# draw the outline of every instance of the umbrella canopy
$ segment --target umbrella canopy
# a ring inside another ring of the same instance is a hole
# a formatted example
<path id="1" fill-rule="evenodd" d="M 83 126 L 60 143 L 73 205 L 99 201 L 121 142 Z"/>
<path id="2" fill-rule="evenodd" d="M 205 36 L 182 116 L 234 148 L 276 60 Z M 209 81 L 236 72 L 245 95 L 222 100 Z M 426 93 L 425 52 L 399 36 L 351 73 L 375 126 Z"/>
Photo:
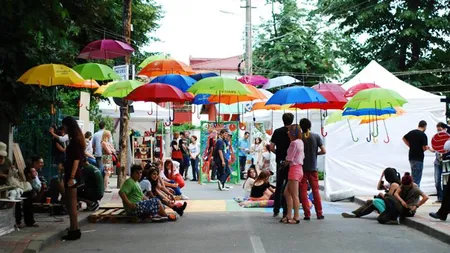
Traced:
<path id="1" fill-rule="evenodd" d="M 179 89 L 173 86 L 161 83 L 149 83 L 141 86 L 137 88 L 130 93 L 126 97 L 126 99 L 134 101 L 140 101 L 160 103 L 165 102 L 183 102 L 192 100 L 193 97 L 189 93 L 184 93 Z"/>
<path id="2" fill-rule="evenodd" d="M 378 88 L 373 88 L 369 89 L 363 90 L 359 92 L 348 101 L 345 106 L 347 108 L 359 109 L 378 108 L 378 109 L 391 107 L 391 108 L 395 107 L 399 107 L 408 102 L 403 97 L 396 92 L 388 89 Z"/>
<path id="3" fill-rule="evenodd" d="M 121 78 L 113 69 L 108 66 L 103 64 L 93 63 L 87 63 L 85 64 L 81 64 L 74 67 L 73 66 L 73 70 L 74 70 L 80 74 L 84 79 L 101 80 L 101 81 L 108 80 L 121 80 Z"/>
<path id="4" fill-rule="evenodd" d="M 279 105 L 292 104 L 311 103 L 315 102 L 322 103 L 326 103 L 327 101 L 320 93 L 313 89 L 309 87 L 301 86 L 293 86 L 295 87 L 290 87 L 277 91 L 266 103 L 266 105 L 278 104 Z"/>
<path id="5" fill-rule="evenodd" d="M 121 98 L 125 97 L 131 92 L 138 87 L 139 87 L 144 84 L 144 83 L 133 80 L 124 80 L 122 81 L 117 81 L 109 83 L 107 88 L 106 88 L 102 94 L 102 96 L 107 97 L 114 97 Z"/>
<path id="6" fill-rule="evenodd" d="M 342 113 L 343 116 L 378 116 L 390 114 L 395 114 L 396 112 L 397 111 L 393 108 L 389 108 L 377 109 L 373 108 L 363 109 L 358 109 L 346 108 Z"/>
<path id="7" fill-rule="evenodd" d="M 267 90 L 260 88 L 261 89 L 257 89 L 262 93 L 268 98 L 269 98 L 274 95 L 273 94 L 273 93 Z"/>
<path id="8" fill-rule="evenodd" d="M 379 86 L 373 83 L 361 83 L 356 85 L 355 85 L 351 87 L 345 92 L 344 96 L 347 98 L 353 97 L 355 95 L 360 91 L 373 88 L 380 88 Z"/>
<path id="9" fill-rule="evenodd" d="M 152 62 L 147 65 L 140 71 L 138 75 L 144 75 L 150 77 L 155 77 L 157 76 L 171 74 L 190 75 L 196 73 L 189 66 L 182 62 L 170 59 L 164 59 L 160 60 L 156 60 Z"/>
<path id="10" fill-rule="evenodd" d="M 211 77 L 203 79 L 199 81 L 189 88 L 188 91 L 196 95 L 199 94 L 224 95 L 246 95 L 251 93 L 245 85 L 234 79 L 230 78 L 223 77 L 217 76 L 219 77 Z"/>
<path id="11" fill-rule="evenodd" d="M 312 86 L 312 88 L 319 92 L 319 93 L 323 95 L 328 102 L 326 103 L 320 103 L 316 102 L 305 104 L 296 104 L 292 106 L 293 108 L 308 109 L 321 109 L 325 110 L 330 109 L 342 109 L 347 102 L 347 100 L 344 95 L 346 91 L 338 84 L 323 83 Z"/>
<path id="12" fill-rule="evenodd" d="M 150 83 L 162 83 L 170 85 L 176 87 L 185 93 L 195 82 L 196 84 L 196 80 L 188 76 L 178 75 L 174 74 L 171 74 L 167 75 L 159 76 L 153 79 Z"/>
<path id="13" fill-rule="evenodd" d="M 209 101 L 210 94 L 199 94 L 197 95 L 196 95 L 191 103 L 197 105 L 202 105 L 211 104 L 213 103 Z"/>
<path id="14" fill-rule="evenodd" d="M 252 106 L 252 111 L 261 110 L 277 110 L 290 109 L 288 108 L 292 105 L 289 104 L 285 105 L 266 105 L 266 101 L 264 101 L 254 102 Z"/>
<path id="15" fill-rule="evenodd" d="M 266 89 L 270 89 L 278 87 L 284 86 L 295 83 L 299 83 L 300 82 L 298 79 L 288 76 L 280 76 L 282 77 L 277 77 L 269 80 L 262 88 Z"/>
<path id="16" fill-rule="evenodd" d="M 103 39 L 105 40 L 100 40 L 94 41 L 85 46 L 78 56 L 78 58 L 87 59 L 113 59 L 115 58 L 129 56 L 135 50 L 131 46 L 124 42 L 115 40 L 107 39 Z"/>
<path id="17" fill-rule="evenodd" d="M 160 54 L 156 54 L 158 55 L 153 55 L 149 57 L 148 57 L 143 61 L 141 63 L 138 67 L 143 68 L 147 65 L 154 61 L 158 60 L 169 59 L 174 59 L 170 57 L 171 56 Z"/>
<path id="18" fill-rule="evenodd" d="M 84 79 L 76 72 L 70 68 L 64 65 L 56 64 L 43 64 L 32 68 L 25 72 L 17 81 L 22 83 L 31 85 L 50 86 L 62 85 L 79 83 L 83 83 Z"/>
<path id="19" fill-rule="evenodd" d="M 263 100 L 267 100 L 267 98 L 260 90 L 253 86 L 248 84 L 245 84 L 246 88 L 252 93 L 245 95 L 212 95 L 209 97 L 209 101 L 212 102 L 218 103 L 231 104 L 240 102 L 258 100 L 256 99 Z"/>
<path id="20" fill-rule="evenodd" d="M 261 85 L 266 84 L 269 80 L 263 76 L 259 75 L 251 75 L 247 76 L 243 76 L 237 80 L 244 84 L 248 84 L 250 85 L 257 86 Z"/>
<path id="21" fill-rule="evenodd" d="M 65 86 L 67 87 L 80 88 L 97 89 L 101 86 L 96 82 L 97 81 L 90 79 L 92 80 L 85 80 L 84 82 L 73 84 L 66 84 Z"/>
<path id="22" fill-rule="evenodd" d="M 205 73 L 200 73 L 189 76 L 192 77 L 194 79 L 198 81 L 202 79 L 210 77 L 214 77 L 219 76 L 219 75 L 213 72 L 209 72 Z"/>
<path id="23" fill-rule="evenodd" d="M 400 107 L 396 107 L 395 109 L 391 108 L 387 108 L 379 110 L 371 109 L 364 109 L 356 110 L 348 108 L 344 111 L 340 110 L 334 112 L 327 117 L 326 122 L 327 126 L 329 124 L 335 123 L 347 118 L 350 119 L 355 119 L 360 120 L 360 123 L 363 124 L 370 123 L 379 120 L 383 120 L 392 117 L 402 115 L 406 113 L 404 109 Z"/>
<path id="24" fill-rule="evenodd" d="M 112 82 L 109 83 L 105 85 L 100 86 L 94 93 L 95 94 L 101 94 L 99 95 L 103 94 L 106 89 L 110 86 Z"/>

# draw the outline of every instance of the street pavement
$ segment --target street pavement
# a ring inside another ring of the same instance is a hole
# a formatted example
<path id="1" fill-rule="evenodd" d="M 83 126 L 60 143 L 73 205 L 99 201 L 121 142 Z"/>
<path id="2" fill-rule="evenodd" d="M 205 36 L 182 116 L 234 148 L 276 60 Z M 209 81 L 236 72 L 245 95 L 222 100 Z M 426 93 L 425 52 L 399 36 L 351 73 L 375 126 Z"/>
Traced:
<path id="1" fill-rule="evenodd" d="M 241 186 L 236 186 L 228 192 L 218 192 L 216 184 L 208 184 L 201 186 L 192 182 L 188 182 L 184 190 L 185 194 L 191 198 L 186 214 L 176 222 L 162 223 L 120 223 L 114 224 L 106 223 L 88 224 L 82 227 L 83 236 L 80 240 L 72 242 L 59 242 L 42 252 L 178 252 L 213 252 L 217 253 L 240 252 L 253 252 L 257 253 L 278 252 L 380 252 L 449 252 L 449 245 L 413 229 L 403 226 L 377 224 L 374 215 L 363 219 L 345 219 L 340 216 L 341 212 L 350 211 L 356 208 L 356 204 L 348 202 L 324 203 L 325 220 L 318 220 L 314 218 L 310 221 L 301 221 L 299 225 L 289 225 L 279 223 L 277 218 L 271 217 L 271 208 L 257 208 L 245 209 L 240 207 L 231 199 L 236 196 L 240 196 L 242 192 Z"/>

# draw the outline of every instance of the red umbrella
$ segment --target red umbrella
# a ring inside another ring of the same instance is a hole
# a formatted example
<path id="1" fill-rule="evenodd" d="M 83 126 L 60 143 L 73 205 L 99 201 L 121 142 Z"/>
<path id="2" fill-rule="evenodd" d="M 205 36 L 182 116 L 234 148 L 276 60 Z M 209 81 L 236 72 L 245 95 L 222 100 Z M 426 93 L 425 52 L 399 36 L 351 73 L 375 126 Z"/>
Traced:
<path id="1" fill-rule="evenodd" d="M 349 88 L 344 95 L 347 98 L 352 97 L 360 91 L 367 89 L 376 88 L 380 88 L 379 86 L 373 83 L 362 83 L 355 85 Z"/>
<path id="2" fill-rule="evenodd" d="M 112 59 L 120 57 L 129 56 L 135 50 L 131 46 L 124 42 L 115 40 L 107 39 L 103 39 L 105 40 L 100 40 L 94 41 L 85 46 L 78 56 L 78 58 L 87 59 Z"/>
<path id="3" fill-rule="evenodd" d="M 346 97 L 344 95 L 346 91 L 338 84 L 326 83 L 318 84 L 311 87 L 323 95 L 328 102 L 324 103 L 320 103 L 316 102 L 304 104 L 295 104 L 290 108 L 309 109 L 321 109 L 325 110 L 330 109 L 340 109 L 342 110 L 347 101 Z"/>
<path id="4" fill-rule="evenodd" d="M 247 75 L 249 76 L 244 76 L 238 79 L 238 81 L 244 84 L 248 84 L 250 85 L 257 86 L 266 84 L 269 80 L 263 76 L 259 75 Z"/>

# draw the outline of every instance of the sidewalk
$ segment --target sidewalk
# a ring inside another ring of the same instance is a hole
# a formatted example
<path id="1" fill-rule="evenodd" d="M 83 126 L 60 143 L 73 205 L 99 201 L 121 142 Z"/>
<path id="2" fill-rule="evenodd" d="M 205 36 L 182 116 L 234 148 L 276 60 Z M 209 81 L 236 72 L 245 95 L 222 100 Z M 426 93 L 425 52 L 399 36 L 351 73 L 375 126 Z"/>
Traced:
<path id="1" fill-rule="evenodd" d="M 435 219 L 431 218 L 429 215 L 430 212 L 436 212 L 439 208 L 441 204 L 431 204 L 436 200 L 436 196 L 430 196 L 430 199 L 422 206 L 418 209 L 416 215 L 410 218 L 406 218 L 403 224 L 444 242 L 450 244 L 450 220 L 442 221 Z M 366 196 L 356 196 L 354 202 L 361 205 L 367 200 L 372 199 L 372 197 Z"/>
<path id="2" fill-rule="evenodd" d="M 51 245 L 60 242 L 64 232 L 69 226 L 69 215 L 61 216 L 51 216 L 47 213 L 35 213 L 35 219 L 39 227 L 27 227 L 0 237 L 0 253 L 19 253 L 23 252 L 30 253 L 35 253 L 40 252 L 43 248 Z M 121 203 L 118 193 L 118 190 L 116 186 L 117 178 L 115 177 L 110 179 L 110 186 L 113 193 L 105 193 L 100 205 L 108 203 Z M 88 223 L 88 217 L 92 212 L 80 211 L 78 217 L 80 227 Z"/>

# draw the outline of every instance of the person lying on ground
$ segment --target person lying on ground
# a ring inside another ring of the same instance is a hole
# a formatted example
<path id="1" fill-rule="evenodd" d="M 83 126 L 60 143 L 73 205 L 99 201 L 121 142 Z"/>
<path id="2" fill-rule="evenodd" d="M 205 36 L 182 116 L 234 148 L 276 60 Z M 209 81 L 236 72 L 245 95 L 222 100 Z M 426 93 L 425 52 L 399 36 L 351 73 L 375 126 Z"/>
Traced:
<path id="1" fill-rule="evenodd" d="M 267 170 L 262 170 L 258 176 L 251 190 L 250 196 L 250 200 L 258 201 L 261 200 L 267 200 L 271 199 L 275 190 L 275 188 L 269 184 L 270 172 Z"/>
<path id="2" fill-rule="evenodd" d="M 384 190 L 386 193 L 380 193 L 373 198 L 375 199 L 368 200 L 360 207 L 350 213 L 342 213 L 343 218 L 359 218 L 369 214 L 376 210 L 380 213 L 385 209 L 383 208 L 378 209 L 377 206 L 383 205 L 382 201 L 384 200 L 386 194 L 393 196 L 395 191 L 399 188 L 401 183 L 400 180 L 400 174 L 393 168 L 387 167 L 383 172 L 377 184 L 377 190 Z M 384 183 L 383 178 L 386 178 L 387 184 Z"/>
<path id="3" fill-rule="evenodd" d="M 147 218 L 150 216 L 153 218 L 158 219 L 162 217 L 167 219 L 167 214 L 162 203 L 156 198 L 149 198 L 144 195 L 140 186 L 138 182 L 142 175 L 142 169 L 140 165 L 133 165 L 130 170 L 131 174 L 130 178 L 127 179 L 122 186 L 119 191 L 119 196 L 121 197 L 125 211 L 126 211 L 127 215 L 137 216 L 141 218 Z"/>

